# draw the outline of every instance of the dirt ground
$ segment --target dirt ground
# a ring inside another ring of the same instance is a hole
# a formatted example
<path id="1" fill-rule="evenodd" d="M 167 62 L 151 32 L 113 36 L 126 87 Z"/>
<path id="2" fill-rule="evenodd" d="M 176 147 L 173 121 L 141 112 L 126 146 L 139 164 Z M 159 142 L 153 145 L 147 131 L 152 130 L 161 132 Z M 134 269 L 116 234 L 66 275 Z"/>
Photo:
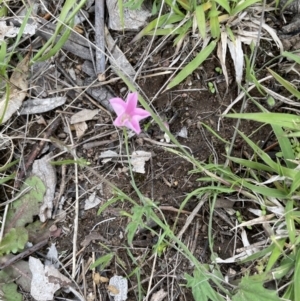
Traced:
<path id="1" fill-rule="evenodd" d="M 117 255 L 104 270 L 97 270 L 101 275 L 108 278 L 116 274 L 126 276 L 138 268 L 145 293 L 147 291 L 150 277 L 153 277 L 152 282 L 153 292 L 163 289 L 170 293 L 168 300 L 193 300 L 190 291 L 184 287 L 183 273 L 192 273 L 193 265 L 173 248 L 169 247 L 158 257 L 153 256 L 152 247 L 159 239 L 148 230 L 142 229 L 134 238 L 132 246 L 128 246 L 125 233 L 128 220 L 121 212 L 130 212 L 132 206 L 125 202 L 116 203 L 106 209 L 101 215 L 97 214 L 99 206 L 84 211 L 84 201 L 94 192 L 102 200 L 100 206 L 106 203 L 113 195 L 111 187 L 104 183 L 100 186 L 101 181 L 91 170 L 96 171 L 138 202 L 140 202 L 130 183 L 130 176 L 125 160 L 113 160 L 104 164 L 100 158 L 102 151 L 111 150 L 126 155 L 121 131 L 112 127 L 112 119 L 104 110 L 100 110 L 93 120 L 87 122 L 88 128 L 84 136 L 78 139 L 73 130 L 74 143 L 77 156 L 87 159 L 90 163 L 89 168 L 79 168 L 78 182 L 80 202 L 78 235 L 77 237 L 78 263 L 86 267 L 93 255 L 97 258 L 111 251 Z M 227 62 L 230 83 L 227 89 L 224 77 L 215 70 L 220 65 L 216 57 L 212 56 L 180 85 L 170 91 L 159 94 L 152 104 L 161 118 L 169 123 L 171 132 L 176 135 L 185 127 L 187 131 L 187 137 L 178 137 L 179 142 L 187 148 L 198 161 L 221 163 L 225 161 L 225 145 L 203 127 L 201 123 L 207 124 L 225 140 L 230 141 L 237 121 L 227 118 L 220 119 L 220 115 L 237 96 L 238 88 L 234 79 L 234 69 L 229 58 Z M 139 150 L 151 152 L 152 158 L 146 165 L 145 174 L 135 174 L 135 181 L 142 194 L 157 202 L 171 228 L 176 224 L 174 231 L 178 233 L 185 223 L 189 214 L 199 202 L 199 198 L 192 198 L 184 208 L 185 212 L 177 215 L 182 201 L 190 192 L 203 185 L 197 180 L 202 174 L 190 174 L 194 167 L 184 159 L 165 150 L 166 144 L 163 133 L 156 124 L 152 123 L 147 130 L 143 130 L 141 134 L 130 139 L 129 146 L 130 151 Z M 73 165 L 62 167 L 56 166 L 57 178 L 57 193 L 61 190 L 65 201 L 63 208 L 66 212 L 66 218 L 57 225 L 63 231 L 58 238 L 52 239 L 61 255 L 60 259 L 66 270 L 71 274 L 71 258 L 73 247 L 75 185 L 75 173 Z M 230 231 L 237 217 L 228 215 L 224 210 L 225 203 L 220 200 L 220 205 L 215 210 L 213 224 L 214 250 L 221 259 L 233 256 L 234 249 L 242 246 L 241 241 L 233 242 L 234 233 Z M 171 42 L 157 52 L 150 62 L 145 63 L 142 71 L 154 76 L 136 80 L 143 94 L 151 101 L 167 80 L 169 75 L 156 76 L 153 68 L 167 68 L 172 61 L 174 50 Z M 202 263 L 210 263 L 210 251 L 208 245 L 207 233 L 209 216 L 209 204 L 204 204 L 191 226 L 181 238 Z M 138 64 L 151 38 L 147 37 L 132 49 L 130 42 L 134 34 L 128 33 L 117 42 L 132 65 Z M 67 117 L 83 108 L 97 109 L 84 94 L 66 110 L 64 108 L 41 115 L 47 123 L 59 114 Z M 82 272 L 77 275 L 77 283 L 82 290 L 86 289 L 86 294 L 93 292 L 92 271 L 85 270 L 85 287 L 84 289 Z M 37 124 L 38 116 L 31 116 L 28 121 L 27 137 L 36 137 L 44 128 L 44 124 Z M 128 90 L 121 81 L 111 83 L 108 87 L 114 95 L 124 98 Z M 65 124 L 61 122 L 52 137 L 69 145 L 70 139 L 64 130 Z M 137 300 L 137 280 L 135 275 L 129 275 L 129 300 Z M 17 154 L 23 153 L 26 161 L 35 144 L 29 141 L 24 145 L 20 144 L 16 149 Z M 270 130 L 264 127 L 252 136 L 253 141 L 258 142 L 267 139 Z M 233 154 L 242 157 L 246 148 L 241 139 L 237 138 Z M 240 129 L 248 135 L 257 129 L 257 123 L 243 122 Z M 17 131 L 27 123 L 26 117 L 21 116 L 10 126 Z M 102 300 L 110 300 L 105 282 L 98 286 L 98 293 L 102 296 Z M 76 58 L 76 63 L 67 61 L 61 64 L 79 70 L 82 61 Z M 62 151 L 53 143 L 47 152 L 52 152 L 53 156 Z M 223 264 L 222 271 L 225 275 L 235 266 Z M 234 204 L 245 217 L 250 217 L 244 207 Z M 208 87 L 208 82 L 214 82 L 217 91 L 213 94 Z M 63 154 L 58 158 L 70 160 L 70 154 Z M 260 230 L 254 228 L 249 234 L 250 238 Z M 86 76 L 79 71 L 76 76 L 81 80 Z M 255 111 L 255 107 L 249 104 L 248 111 Z M 74 90 L 69 95 L 68 102 L 72 101 Z M 63 298 L 71 297 L 71 294 L 61 293 Z M 159 41 L 154 40 L 153 50 Z M 108 77 L 115 77 L 109 70 Z M 61 79 L 67 81 L 63 74 L 60 74 Z M 234 109 L 240 110 L 240 103 Z M 236 274 L 242 272 L 235 269 Z M 184 52 L 189 53 L 188 47 Z"/>

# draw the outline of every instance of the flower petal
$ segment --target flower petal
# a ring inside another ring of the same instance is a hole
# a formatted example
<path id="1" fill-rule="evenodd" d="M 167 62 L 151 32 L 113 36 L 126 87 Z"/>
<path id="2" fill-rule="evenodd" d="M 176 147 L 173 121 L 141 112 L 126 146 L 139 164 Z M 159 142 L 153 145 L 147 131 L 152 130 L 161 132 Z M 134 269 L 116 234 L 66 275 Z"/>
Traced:
<path id="1" fill-rule="evenodd" d="M 138 119 L 136 120 L 141 120 L 150 116 L 152 115 L 147 111 L 143 109 L 139 108 L 136 108 L 134 111 L 133 116 L 134 116 Z"/>
<path id="2" fill-rule="evenodd" d="M 129 93 L 127 98 L 126 105 L 126 113 L 132 116 L 134 112 L 135 108 L 136 110 L 138 99 L 138 93 L 136 92 L 132 93 Z"/>
<path id="3" fill-rule="evenodd" d="M 141 131 L 140 124 L 139 126 L 139 121 L 138 121 L 134 118 L 133 117 L 130 121 L 128 120 L 124 122 L 124 125 L 128 128 L 132 130 L 137 134 L 139 134 Z"/>
<path id="4" fill-rule="evenodd" d="M 118 116 L 123 113 L 125 112 L 127 106 L 124 100 L 120 98 L 112 98 L 111 100 L 110 98 L 110 103 L 114 110 Z"/>
<path id="5" fill-rule="evenodd" d="M 125 124 L 123 120 L 123 114 L 122 114 L 118 115 L 118 117 L 114 120 L 113 124 L 118 127 L 124 126 Z"/>

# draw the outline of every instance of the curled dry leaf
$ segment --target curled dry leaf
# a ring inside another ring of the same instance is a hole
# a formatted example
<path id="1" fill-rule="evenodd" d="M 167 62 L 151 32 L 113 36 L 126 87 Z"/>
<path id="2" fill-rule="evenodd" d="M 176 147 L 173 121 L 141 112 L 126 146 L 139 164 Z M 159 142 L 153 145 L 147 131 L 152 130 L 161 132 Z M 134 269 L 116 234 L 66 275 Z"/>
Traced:
<path id="1" fill-rule="evenodd" d="M 101 200 L 100 198 L 96 196 L 96 192 L 93 192 L 89 197 L 89 198 L 85 200 L 85 203 L 84 210 L 88 210 L 95 207 L 100 204 Z"/>
<path id="2" fill-rule="evenodd" d="M 87 122 L 78 122 L 80 123 L 76 123 L 73 125 L 75 129 L 77 138 L 79 138 L 83 136 L 85 132 L 88 128 L 87 124 L 85 123 Z"/>
<path id="3" fill-rule="evenodd" d="M 135 151 L 134 153 L 133 151 L 131 158 L 132 170 L 138 173 L 145 173 L 145 162 L 149 160 L 151 158 L 151 154 L 150 152 L 140 151 Z"/>
<path id="4" fill-rule="evenodd" d="M 168 293 L 162 289 L 153 294 L 150 301 L 161 301 L 165 299 L 166 296 L 167 298 Z"/>
<path id="5" fill-rule="evenodd" d="M 10 117 L 21 107 L 22 103 L 26 96 L 28 85 L 27 77 L 28 75 L 30 54 L 28 54 L 16 67 L 10 79 L 10 86 L 9 97 L 8 101 L 5 94 L 0 101 L 0 120 L 3 116 L 2 123 L 4 123 L 9 120 Z"/>

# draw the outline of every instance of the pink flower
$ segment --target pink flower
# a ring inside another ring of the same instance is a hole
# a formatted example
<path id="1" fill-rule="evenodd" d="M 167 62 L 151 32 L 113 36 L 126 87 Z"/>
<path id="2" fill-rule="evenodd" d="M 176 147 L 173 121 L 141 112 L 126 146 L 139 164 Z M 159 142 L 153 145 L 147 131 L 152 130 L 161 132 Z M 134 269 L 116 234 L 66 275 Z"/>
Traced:
<path id="1" fill-rule="evenodd" d="M 120 127 L 124 126 L 132 130 L 137 134 L 141 133 L 141 129 L 139 123 L 143 119 L 149 117 L 151 114 L 147 111 L 143 109 L 137 107 L 138 100 L 138 96 L 137 91 L 133 93 L 129 93 L 126 102 L 120 98 L 113 98 L 109 101 L 117 115 L 117 117 L 113 123 L 116 126 Z"/>

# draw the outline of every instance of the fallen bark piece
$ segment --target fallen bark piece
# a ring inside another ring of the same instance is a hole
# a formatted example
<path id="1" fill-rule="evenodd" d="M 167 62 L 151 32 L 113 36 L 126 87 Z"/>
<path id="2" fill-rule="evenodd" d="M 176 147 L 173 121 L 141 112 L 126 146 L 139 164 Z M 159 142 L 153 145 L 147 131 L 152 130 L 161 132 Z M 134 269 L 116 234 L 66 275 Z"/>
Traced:
<path id="1" fill-rule="evenodd" d="M 44 156 L 40 159 L 34 161 L 32 169 L 32 173 L 41 179 L 46 187 L 46 191 L 44 196 L 43 203 L 39 211 L 39 217 L 41 222 L 45 222 L 46 220 L 51 218 L 52 214 L 54 194 L 57 181 L 56 176 L 55 168 L 51 165 L 49 161 L 51 155 L 49 154 Z"/>
<path id="2" fill-rule="evenodd" d="M 40 301 L 44 301 L 53 300 L 55 292 L 59 289 L 63 287 L 65 288 L 71 286 L 71 281 L 66 277 L 60 273 L 57 269 L 52 266 L 44 266 L 39 259 L 33 257 L 29 257 L 29 266 L 32 273 L 32 277 L 31 288 L 30 292 L 33 298 Z"/>
<path id="3" fill-rule="evenodd" d="M 95 0 L 95 42 L 97 47 L 96 52 L 96 69 L 97 77 L 99 81 L 104 81 L 105 79 L 105 27 L 104 18 L 105 4 L 104 0 Z"/>
<path id="4" fill-rule="evenodd" d="M 124 73 L 131 77 L 135 76 L 136 72 L 132 66 L 129 62 L 124 54 L 116 44 L 114 40 L 111 36 L 107 28 L 105 28 L 105 35 L 107 47 L 109 50 L 112 56 L 113 57 L 109 56 L 109 60 L 111 65 L 114 71 L 115 69 L 120 70 Z"/>
<path id="5" fill-rule="evenodd" d="M 23 104 L 20 111 L 20 115 L 35 114 L 37 114 L 47 112 L 52 110 L 64 104 L 65 104 L 67 98 L 64 96 L 62 97 L 57 97 L 40 99 L 38 98 L 34 99 L 30 99 L 23 103 Z"/>
<path id="6" fill-rule="evenodd" d="M 1 98 L 0 103 L 0 119 L 2 118 L 2 124 L 9 120 L 12 115 L 20 108 L 26 96 L 27 91 L 28 87 L 28 83 L 27 79 L 29 68 L 29 64 L 30 54 L 28 54 L 16 67 L 10 79 L 11 86 L 10 84 L 9 98 L 7 100 L 6 94 Z"/>

